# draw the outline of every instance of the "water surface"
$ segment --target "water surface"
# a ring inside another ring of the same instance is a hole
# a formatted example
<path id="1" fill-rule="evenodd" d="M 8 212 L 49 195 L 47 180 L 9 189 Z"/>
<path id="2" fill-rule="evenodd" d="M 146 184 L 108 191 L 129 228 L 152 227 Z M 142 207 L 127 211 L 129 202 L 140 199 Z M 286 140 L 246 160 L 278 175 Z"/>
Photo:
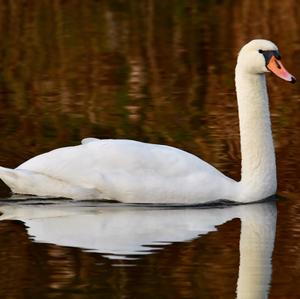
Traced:
<path id="1" fill-rule="evenodd" d="M 15 167 L 28 158 L 57 147 L 76 144 L 84 137 L 115 138 L 127 138 L 175 146 L 198 155 L 234 179 L 240 179 L 240 158 L 237 110 L 234 89 L 234 70 L 237 52 L 242 45 L 253 38 L 271 39 L 280 47 L 284 66 L 299 79 L 300 49 L 300 12 L 297 0 L 281 1 L 190 1 L 185 3 L 178 1 L 71 1 L 8 2 L 0 4 L 0 121 L 1 129 L 0 166 Z M 300 298 L 298 280 L 300 276 L 299 175 L 299 122 L 300 84 L 290 85 L 268 74 L 271 115 L 277 159 L 278 191 L 279 202 L 247 206 L 206 209 L 158 209 L 102 205 L 48 202 L 44 207 L 39 200 L 7 202 L 9 191 L 1 184 L 0 259 L 0 298 L 235 298 L 237 288 L 245 299 L 245 285 L 256 282 L 258 296 L 253 288 L 249 298 Z M 244 260 L 240 248 L 243 219 L 259 232 L 260 241 L 255 240 L 246 257 L 253 255 L 253 267 L 248 270 L 248 282 L 240 278 L 240 260 Z M 74 219 L 82 219 L 84 225 L 80 226 Z M 260 251 L 260 260 L 254 257 Z M 182 221 L 174 221 L 174 215 Z M 126 237 L 119 235 L 126 232 Z"/>

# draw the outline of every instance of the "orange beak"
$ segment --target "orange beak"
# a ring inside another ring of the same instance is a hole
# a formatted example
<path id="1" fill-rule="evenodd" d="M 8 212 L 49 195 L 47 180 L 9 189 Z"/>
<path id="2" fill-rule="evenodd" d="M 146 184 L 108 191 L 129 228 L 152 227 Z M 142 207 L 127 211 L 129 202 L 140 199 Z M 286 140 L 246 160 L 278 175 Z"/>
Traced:
<path id="1" fill-rule="evenodd" d="M 269 70 L 280 78 L 289 82 L 294 83 L 296 82 L 296 78 L 288 72 L 280 61 L 281 60 L 276 59 L 275 55 L 274 57 L 273 55 L 266 66 L 268 70 Z"/>

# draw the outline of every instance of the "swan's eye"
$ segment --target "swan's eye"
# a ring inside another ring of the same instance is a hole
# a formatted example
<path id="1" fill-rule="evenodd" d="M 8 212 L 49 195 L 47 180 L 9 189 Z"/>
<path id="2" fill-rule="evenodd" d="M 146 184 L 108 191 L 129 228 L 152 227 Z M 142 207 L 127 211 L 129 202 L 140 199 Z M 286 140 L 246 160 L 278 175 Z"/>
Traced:
<path id="1" fill-rule="evenodd" d="M 278 50 L 261 50 L 261 49 L 257 51 L 262 54 L 263 54 L 263 55 L 265 59 L 266 65 L 268 65 L 272 57 L 274 57 L 278 60 L 281 60 L 281 56 Z M 280 65 L 277 65 L 278 68 L 280 68 Z"/>
<path id="2" fill-rule="evenodd" d="M 278 50 L 263 50 L 259 49 L 258 52 L 264 55 L 266 59 L 270 59 L 270 58 L 272 55 L 275 56 L 276 59 L 281 60 L 281 56 Z"/>

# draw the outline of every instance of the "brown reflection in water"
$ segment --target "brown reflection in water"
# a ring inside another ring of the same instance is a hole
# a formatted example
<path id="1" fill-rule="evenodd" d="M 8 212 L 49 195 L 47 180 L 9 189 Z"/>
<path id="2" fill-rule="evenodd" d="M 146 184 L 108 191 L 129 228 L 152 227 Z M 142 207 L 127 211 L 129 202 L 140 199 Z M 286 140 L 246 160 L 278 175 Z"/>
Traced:
<path id="1" fill-rule="evenodd" d="M 24 256 L 28 257 L 28 253 L 30 245 L 26 232 L 20 222 L 15 222 L 13 223 L 4 221 L 0 223 L 0 242 L 1 246 L 0 255 L 0 298 L 20 298 L 22 290 L 28 283 L 28 273 L 30 272 L 31 264 L 30 259 L 26 258 L 24 260 Z"/>
<path id="2" fill-rule="evenodd" d="M 78 143 L 81 138 L 91 136 L 102 138 L 129 138 L 173 145 L 195 153 L 235 179 L 239 179 L 240 171 L 239 137 L 236 101 L 234 91 L 234 69 L 238 50 L 248 40 L 261 37 L 273 40 L 279 45 L 286 66 L 299 80 L 300 50 L 300 12 L 297 0 L 275 1 L 248 0 L 242 1 L 119 1 L 4 1 L 0 6 L 1 57 L 0 62 L 0 165 L 13 167 L 36 154 L 61 146 Z M 70 249 L 48 246 L 47 250 L 29 242 L 24 229 L 19 223 L 2 223 L 0 224 L 1 290 L 9 290 L 10 294 L 35 286 L 36 294 L 46 286 L 52 289 L 70 288 L 77 284 L 83 288 L 87 285 L 97 288 L 100 282 L 106 291 L 118 288 L 125 292 L 129 282 L 134 286 L 140 274 L 139 269 L 111 268 L 109 278 L 100 266 L 95 268 L 95 263 L 108 263 L 105 259 Z M 268 79 L 273 127 L 277 156 L 279 193 L 291 199 L 281 205 L 279 212 L 278 244 L 274 252 L 284 252 L 293 259 L 288 264 L 283 255 L 274 260 L 274 286 L 271 292 L 273 298 L 297 298 L 298 286 L 294 280 L 283 287 L 278 287 L 283 278 L 279 271 L 283 268 L 294 277 L 300 277 L 299 254 L 299 222 L 297 202 L 300 194 L 299 173 L 299 122 L 300 84 L 293 86 L 269 75 Z M 170 296 L 192 297 L 192 291 L 186 283 L 192 281 L 193 291 L 203 288 L 200 277 L 207 275 L 207 282 L 214 279 L 200 269 L 192 278 L 188 267 L 199 259 L 199 246 L 207 249 L 205 259 L 215 258 L 209 249 L 213 242 L 221 242 L 219 234 L 213 234 L 190 244 L 175 245 L 157 255 L 145 258 L 153 277 L 162 271 L 165 262 L 166 275 L 176 281 L 173 293 L 168 284 L 164 288 L 164 297 L 170 291 Z M 237 261 L 235 253 L 228 253 L 227 261 Z M 178 268 L 168 269 L 176 257 Z M 208 267 L 218 267 L 220 260 L 211 263 Z M 236 240 L 225 231 L 226 240 Z M 225 277 L 221 276 L 215 283 L 221 285 Z M 291 230 L 293 238 L 285 241 Z M 214 299 L 219 296 L 210 289 Z M 149 279 L 145 271 L 144 282 Z M 12 282 L 19 287 L 13 290 Z M 233 274 L 230 284 L 236 279 Z"/>
<path id="3" fill-rule="evenodd" d="M 19 222 L 0 222 L 0 239 L 1 243 L 0 260 L 0 272 L 1 276 L 0 285 L 0 298 L 62 298 L 75 298 L 98 298 L 99 294 L 107 298 L 196 298 L 234 298 L 238 269 L 238 250 L 240 227 L 238 220 L 233 220 L 221 226 L 219 232 L 214 232 L 188 243 L 179 243 L 168 246 L 163 250 L 136 261 L 109 260 L 98 255 L 80 251 L 79 249 L 32 243 L 27 239 L 24 226 Z"/>

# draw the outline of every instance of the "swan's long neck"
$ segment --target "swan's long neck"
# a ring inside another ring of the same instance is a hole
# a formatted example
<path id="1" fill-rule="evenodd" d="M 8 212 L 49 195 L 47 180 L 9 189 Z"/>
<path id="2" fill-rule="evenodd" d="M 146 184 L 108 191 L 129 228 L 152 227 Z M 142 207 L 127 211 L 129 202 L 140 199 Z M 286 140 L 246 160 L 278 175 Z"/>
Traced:
<path id="1" fill-rule="evenodd" d="M 267 91 L 265 78 L 265 74 L 250 74 L 237 65 L 236 70 L 236 85 L 238 104 L 240 130 L 241 148 L 242 164 L 241 185 L 245 196 L 249 197 L 248 200 L 259 199 L 273 195 L 276 191 L 276 170 L 275 157 L 270 120 L 268 96 Z"/>

